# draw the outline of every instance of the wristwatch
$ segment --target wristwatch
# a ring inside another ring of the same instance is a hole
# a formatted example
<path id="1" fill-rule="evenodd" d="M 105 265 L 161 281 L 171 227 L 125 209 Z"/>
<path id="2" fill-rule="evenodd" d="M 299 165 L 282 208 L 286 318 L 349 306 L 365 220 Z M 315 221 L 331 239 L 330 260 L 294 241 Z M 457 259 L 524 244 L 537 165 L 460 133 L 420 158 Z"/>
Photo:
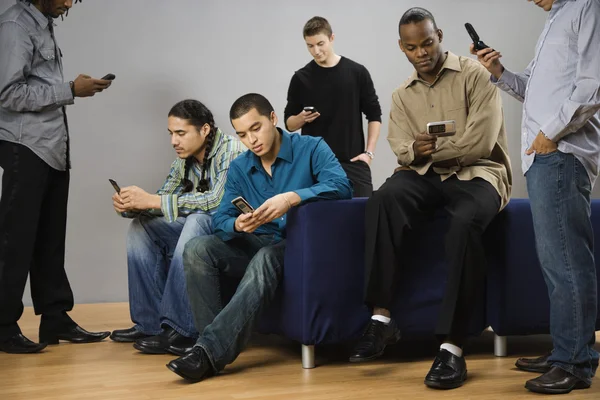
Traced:
<path id="1" fill-rule="evenodd" d="M 74 81 L 69 81 L 69 83 L 71 91 L 73 98 L 75 98 L 75 92 Z"/>
<path id="2" fill-rule="evenodd" d="M 374 153 L 370 151 L 366 150 L 365 149 L 364 154 L 366 154 L 372 161 L 374 158 Z"/>

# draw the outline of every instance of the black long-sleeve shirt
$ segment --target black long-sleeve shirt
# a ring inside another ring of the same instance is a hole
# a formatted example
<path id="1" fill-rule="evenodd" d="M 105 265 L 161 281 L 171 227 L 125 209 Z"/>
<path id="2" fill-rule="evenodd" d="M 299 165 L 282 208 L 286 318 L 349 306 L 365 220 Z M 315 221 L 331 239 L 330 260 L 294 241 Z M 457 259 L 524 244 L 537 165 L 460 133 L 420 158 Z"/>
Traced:
<path id="1" fill-rule="evenodd" d="M 317 119 L 310 123 L 305 124 L 302 128 L 302 134 L 323 137 L 326 142 L 340 161 L 347 161 L 365 151 L 365 143 L 362 120 L 363 112 L 369 122 L 376 121 L 381 122 L 381 109 L 371 77 L 366 67 L 342 56 L 337 65 L 329 68 L 319 66 L 314 60 L 301 69 L 295 72 L 290 83 L 284 117 L 287 124 L 288 117 L 299 114 L 306 106 L 314 106 L 321 114 Z"/>

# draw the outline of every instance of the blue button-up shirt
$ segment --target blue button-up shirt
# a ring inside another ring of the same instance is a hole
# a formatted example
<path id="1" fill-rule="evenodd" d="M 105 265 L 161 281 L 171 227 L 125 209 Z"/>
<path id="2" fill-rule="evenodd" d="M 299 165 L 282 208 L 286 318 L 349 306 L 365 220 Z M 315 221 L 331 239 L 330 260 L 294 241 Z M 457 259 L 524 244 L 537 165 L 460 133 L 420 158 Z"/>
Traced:
<path id="1" fill-rule="evenodd" d="M 540 131 L 553 141 L 557 142 L 559 151 L 572 154 L 585 166 L 592 185 L 599 172 L 600 154 L 600 0 L 555 0 L 542 33 L 537 44 L 534 58 L 523 73 L 516 73 L 506 70 L 498 81 L 492 80 L 500 88 L 518 100 L 524 102 L 522 128 L 522 166 L 524 174 L 534 161 L 534 154 L 528 156 L 524 153 L 531 145 Z"/>
<path id="2" fill-rule="evenodd" d="M 241 212 L 230 203 L 235 197 L 242 196 L 256 209 L 270 198 L 278 194 L 292 191 L 298 194 L 302 203 L 319 199 L 348 199 L 352 197 L 352 187 L 342 167 L 327 144 L 319 137 L 304 136 L 279 130 L 282 136 L 280 149 L 276 159 L 271 168 L 271 177 L 263 168 L 260 158 L 250 151 L 245 152 L 233 161 L 230 166 L 225 187 L 225 193 L 213 220 L 213 225 L 217 234 L 225 240 L 235 237 L 234 222 Z M 256 229 L 255 234 L 267 234 L 285 238 L 286 215 Z"/>
<path id="3" fill-rule="evenodd" d="M 68 169 L 68 131 L 65 112 L 65 106 L 74 102 L 69 83 L 63 81 L 62 55 L 53 33 L 53 20 L 47 17 L 31 4 L 19 1 L 0 16 L 0 139 L 26 146 L 51 167 L 58 170 Z"/>

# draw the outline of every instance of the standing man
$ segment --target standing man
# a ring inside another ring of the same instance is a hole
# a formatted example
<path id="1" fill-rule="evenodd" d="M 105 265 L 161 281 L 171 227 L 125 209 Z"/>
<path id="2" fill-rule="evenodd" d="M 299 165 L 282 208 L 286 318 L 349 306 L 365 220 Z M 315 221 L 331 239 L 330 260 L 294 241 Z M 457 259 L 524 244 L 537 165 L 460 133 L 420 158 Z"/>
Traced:
<path id="1" fill-rule="evenodd" d="M 590 217 L 590 199 L 592 187 L 597 177 L 600 158 L 600 62 L 600 0 L 538 0 L 534 4 L 550 13 L 537 45 L 534 59 L 523 73 L 514 73 L 504 68 L 499 59 L 502 54 L 489 48 L 475 52 L 472 46 L 471 51 L 492 74 L 491 80 L 500 88 L 524 104 L 522 130 L 522 167 L 526 177 L 532 212 L 538 257 L 550 296 L 550 327 L 554 348 L 550 354 L 534 359 L 519 359 L 516 364 L 519 369 L 544 373 L 541 377 L 527 381 L 525 387 L 534 392 L 554 394 L 589 388 L 598 363 L 598 353 L 594 349 L 597 312 L 597 292 L 596 271 L 593 253 L 593 232 Z"/>
<path id="2" fill-rule="evenodd" d="M 381 109 L 370 74 L 364 66 L 342 56 L 337 55 L 333 48 L 334 36 L 330 23 L 323 17 L 313 17 L 304 25 L 303 34 L 308 50 L 314 59 L 301 69 L 295 72 L 290 83 L 285 111 L 285 125 L 291 132 L 302 128 L 302 134 L 323 137 L 340 162 L 349 179 L 353 183 L 354 197 L 370 197 L 373 190 L 370 166 L 373 159 L 381 125 Z M 368 119 L 368 132 L 366 147 L 364 138 L 362 114 Z M 312 111 L 305 110 L 306 107 L 313 107 Z"/>
<path id="3" fill-rule="evenodd" d="M 0 166 L 3 170 L 2 191 L 0 202 L 0 351 L 11 353 L 33 353 L 41 351 L 48 344 L 57 344 L 60 339 L 80 343 L 100 341 L 108 336 L 109 332 L 90 333 L 78 326 L 67 314 L 73 307 L 73 296 L 64 266 L 66 222 L 69 181 L 69 132 L 64 106 L 74 104 L 74 98 L 92 96 L 110 86 L 110 81 L 94 79 L 81 74 L 73 82 L 63 83 L 62 53 L 54 35 L 54 19 L 67 14 L 74 0 L 20 0 L 0 16 L 0 128 Z M 17 323 L 23 312 L 22 297 L 29 273 L 31 280 L 31 292 L 36 315 L 41 315 L 39 334 L 40 343 L 35 343 L 23 336 Z"/>

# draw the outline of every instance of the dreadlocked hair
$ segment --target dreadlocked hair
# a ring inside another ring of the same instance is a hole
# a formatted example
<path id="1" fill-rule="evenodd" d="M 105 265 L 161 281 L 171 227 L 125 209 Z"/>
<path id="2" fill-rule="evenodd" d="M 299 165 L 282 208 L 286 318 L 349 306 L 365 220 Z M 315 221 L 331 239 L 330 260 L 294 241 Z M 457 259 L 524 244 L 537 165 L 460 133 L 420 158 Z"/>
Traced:
<path id="1" fill-rule="evenodd" d="M 39 4 L 42 10 L 47 10 L 53 6 L 55 1 L 51 0 L 19 0 L 21 1 L 30 4 Z M 80 3 L 84 0 L 74 0 L 74 4 Z M 65 12 L 65 16 L 68 16 L 69 11 Z M 61 19 L 63 19 L 63 16 L 61 16 Z"/>
<path id="2" fill-rule="evenodd" d="M 194 125 L 199 132 L 206 123 L 211 128 L 205 140 L 205 147 L 200 180 L 196 190 L 200 192 L 204 192 L 209 190 L 209 183 L 206 177 L 206 174 L 211 162 L 209 155 L 213 147 L 217 130 L 212 113 L 204 104 L 197 100 L 188 99 L 179 102 L 172 107 L 168 115 L 170 117 L 175 117 L 187 120 L 189 124 Z M 183 193 L 191 192 L 193 189 L 193 182 L 188 179 L 189 172 L 193 165 L 195 158 L 192 156 L 185 159 L 184 175 L 182 179 L 183 189 Z"/>

